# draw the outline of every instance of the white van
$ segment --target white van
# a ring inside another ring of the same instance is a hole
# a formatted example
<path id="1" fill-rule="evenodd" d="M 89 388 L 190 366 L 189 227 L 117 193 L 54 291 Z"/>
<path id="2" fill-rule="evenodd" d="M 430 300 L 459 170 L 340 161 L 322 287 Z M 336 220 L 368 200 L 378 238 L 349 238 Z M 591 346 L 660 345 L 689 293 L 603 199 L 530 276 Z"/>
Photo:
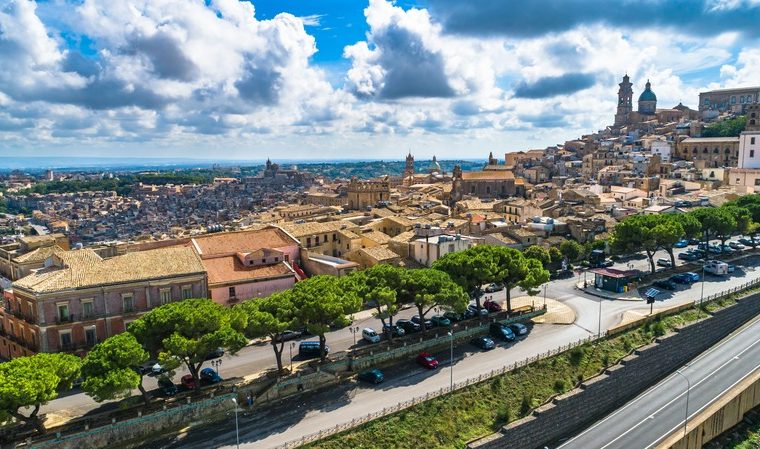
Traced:
<path id="1" fill-rule="evenodd" d="M 362 338 L 370 343 L 376 343 L 380 342 L 381 338 L 379 334 L 376 333 L 374 329 L 368 328 L 364 328 L 362 331 Z"/>
<path id="2" fill-rule="evenodd" d="M 714 275 L 727 275 L 729 270 L 728 269 L 728 264 L 715 260 L 710 260 L 705 264 L 704 268 L 705 272 L 710 273 Z"/>

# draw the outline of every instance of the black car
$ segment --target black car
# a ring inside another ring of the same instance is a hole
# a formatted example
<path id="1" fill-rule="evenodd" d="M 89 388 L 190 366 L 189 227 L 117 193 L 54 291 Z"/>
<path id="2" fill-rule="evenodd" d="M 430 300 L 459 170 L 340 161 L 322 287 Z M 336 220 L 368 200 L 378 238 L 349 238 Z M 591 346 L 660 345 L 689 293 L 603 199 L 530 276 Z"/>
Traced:
<path id="1" fill-rule="evenodd" d="M 384 380 L 384 375 L 381 370 L 375 368 L 358 374 L 358 380 L 376 384 L 382 383 Z"/>
<path id="2" fill-rule="evenodd" d="M 516 339 L 516 335 L 514 333 L 511 328 L 501 323 L 495 322 L 497 323 L 491 323 L 489 327 L 489 332 L 491 336 L 498 338 L 505 341 L 513 341 Z"/>
<path id="3" fill-rule="evenodd" d="M 153 368 L 158 362 L 155 360 L 150 360 L 134 368 L 136 372 L 142 375 L 148 375 L 152 373 Z"/>
<path id="4" fill-rule="evenodd" d="M 443 313 L 443 317 L 449 319 L 451 323 L 462 321 L 466 318 L 464 314 L 459 313 L 451 311 L 450 311 Z"/>
<path id="5" fill-rule="evenodd" d="M 173 396 L 177 394 L 178 390 L 177 386 L 167 377 L 161 377 L 158 381 L 158 387 L 162 395 L 167 396 Z"/>
<path id="6" fill-rule="evenodd" d="M 422 321 L 419 315 L 414 315 L 411 319 L 411 321 L 422 326 Z M 430 329 L 434 326 L 433 325 L 432 321 L 426 319 L 425 321 L 424 319 L 424 325 L 425 329 Z"/>
<path id="7" fill-rule="evenodd" d="M 404 330 L 408 334 L 418 332 L 422 330 L 420 325 L 411 321 L 407 319 L 400 319 L 396 321 L 396 326 Z"/>
<path id="8" fill-rule="evenodd" d="M 528 327 L 524 324 L 520 323 L 512 323 L 508 325 L 511 330 L 512 330 L 516 337 L 520 337 L 525 336 L 527 335 L 529 331 Z"/>
<path id="9" fill-rule="evenodd" d="M 396 324 L 392 326 L 388 325 L 390 324 L 384 324 L 382 330 L 383 334 L 388 335 L 390 335 L 395 338 L 396 337 L 401 337 L 405 335 L 406 333 L 404 329 L 400 327 Z"/>
<path id="10" fill-rule="evenodd" d="M 224 356 L 225 352 L 223 348 L 219 347 L 210 352 L 205 356 L 205 360 L 211 360 L 220 358 Z"/>
<path id="11" fill-rule="evenodd" d="M 661 280 L 655 281 L 652 285 L 659 288 L 666 290 L 675 290 L 677 287 L 676 283 L 668 279 L 663 279 Z"/>
<path id="12" fill-rule="evenodd" d="M 744 237 L 743 237 L 739 239 L 738 238 L 738 242 L 744 245 L 749 246 L 753 246 L 753 244 L 752 240 Z"/>
<path id="13" fill-rule="evenodd" d="M 480 316 L 484 316 L 482 317 L 488 316 L 489 313 L 487 309 L 483 308 L 478 309 L 476 305 L 472 304 L 470 305 L 469 305 L 467 310 L 471 312 L 475 317 Z"/>
<path id="14" fill-rule="evenodd" d="M 688 240 L 689 245 L 697 245 L 701 242 L 700 240 L 695 238 L 692 238 Z"/>
<path id="15" fill-rule="evenodd" d="M 480 349 L 485 350 L 490 350 L 495 348 L 495 343 L 492 339 L 487 336 L 479 336 L 481 337 L 476 337 L 471 340 L 471 344 L 472 344 Z"/>

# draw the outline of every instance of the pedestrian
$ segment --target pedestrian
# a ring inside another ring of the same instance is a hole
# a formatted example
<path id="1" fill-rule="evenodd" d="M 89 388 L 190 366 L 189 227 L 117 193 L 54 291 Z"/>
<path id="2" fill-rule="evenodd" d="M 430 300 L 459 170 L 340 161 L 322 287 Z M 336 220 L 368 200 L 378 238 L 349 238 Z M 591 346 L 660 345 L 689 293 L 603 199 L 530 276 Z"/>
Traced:
<path id="1" fill-rule="evenodd" d="M 252 393 L 249 392 L 246 399 L 249 410 L 250 409 L 252 408 L 254 399 L 253 398 Z"/>

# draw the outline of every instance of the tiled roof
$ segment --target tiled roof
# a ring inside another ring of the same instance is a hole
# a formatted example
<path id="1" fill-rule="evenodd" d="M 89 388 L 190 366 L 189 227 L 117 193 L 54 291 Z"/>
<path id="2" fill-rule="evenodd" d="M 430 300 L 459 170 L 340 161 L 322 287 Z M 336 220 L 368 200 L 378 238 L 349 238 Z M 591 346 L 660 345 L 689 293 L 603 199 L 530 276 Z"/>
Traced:
<path id="1" fill-rule="evenodd" d="M 27 253 L 23 254 L 19 256 L 14 259 L 17 263 L 37 263 L 42 262 L 48 258 L 57 251 L 63 252 L 65 251 L 56 245 L 48 246 L 41 247 Z"/>
<path id="2" fill-rule="evenodd" d="M 378 247 L 360 249 L 360 252 L 363 252 L 373 259 L 379 261 L 390 260 L 399 258 L 400 256 L 386 247 L 384 246 L 377 246 Z"/>
<path id="3" fill-rule="evenodd" d="M 493 170 L 489 171 L 463 172 L 462 177 L 463 180 L 512 180 L 515 178 L 512 171 L 504 170 Z"/>
<path id="4" fill-rule="evenodd" d="M 297 244 L 297 242 L 290 238 L 287 234 L 277 227 L 269 227 L 263 229 L 211 234 L 193 238 L 193 242 L 198 249 L 202 257 L 240 252 L 251 252 L 263 248 L 280 248 Z"/>
<path id="5" fill-rule="evenodd" d="M 340 221 L 334 221 L 321 223 L 319 222 L 310 222 L 297 224 L 295 223 L 286 223 L 282 225 L 282 228 L 290 234 L 297 238 L 316 234 L 320 234 L 338 231 L 339 230 L 344 227 L 355 227 L 352 223 L 342 220 Z"/>
<path id="6" fill-rule="evenodd" d="M 376 242 L 380 244 L 385 244 L 391 239 L 388 235 L 378 231 L 374 231 L 370 232 L 366 232 L 362 233 L 362 237 L 364 237 L 368 239 Z"/>
<path id="7" fill-rule="evenodd" d="M 168 247 L 159 249 L 129 253 L 108 259 L 101 259 L 94 251 L 87 249 L 58 252 L 54 257 L 60 258 L 62 265 L 55 265 L 32 274 L 14 282 L 12 286 L 40 293 L 44 293 L 122 283 L 164 278 L 168 277 L 204 273 L 204 268 L 199 257 L 191 247 Z"/>
<path id="8" fill-rule="evenodd" d="M 235 283 L 258 280 L 287 275 L 293 275 L 293 271 L 288 266 L 281 262 L 276 264 L 253 266 L 244 266 L 236 256 L 228 256 L 209 259 L 204 259 L 202 262 L 208 273 L 209 288 L 213 288 L 216 284 Z"/>

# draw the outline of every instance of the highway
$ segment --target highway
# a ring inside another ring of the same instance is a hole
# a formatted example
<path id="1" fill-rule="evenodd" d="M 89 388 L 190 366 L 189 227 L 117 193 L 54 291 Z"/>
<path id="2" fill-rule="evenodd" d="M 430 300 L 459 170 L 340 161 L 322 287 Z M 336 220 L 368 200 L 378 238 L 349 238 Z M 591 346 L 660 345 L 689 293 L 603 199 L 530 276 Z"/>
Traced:
<path id="1" fill-rule="evenodd" d="M 679 370 L 683 374 L 674 373 L 616 411 L 558 447 L 562 449 L 610 449 L 653 448 L 662 440 L 683 428 L 686 413 L 691 420 L 729 389 L 760 369 L 760 319 L 756 319 L 719 343 Z M 687 413 L 687 379 L 691 386 L 689 392 Z"/>

